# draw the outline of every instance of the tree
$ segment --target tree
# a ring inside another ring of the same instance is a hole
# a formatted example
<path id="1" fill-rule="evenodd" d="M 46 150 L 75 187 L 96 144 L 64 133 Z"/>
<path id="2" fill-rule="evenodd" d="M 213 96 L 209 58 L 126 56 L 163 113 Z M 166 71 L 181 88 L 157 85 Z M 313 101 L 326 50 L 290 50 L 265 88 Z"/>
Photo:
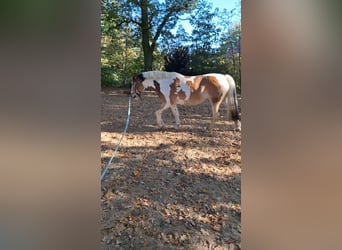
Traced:
<path id="1" fill-rule="evenodd" d="M 132 74 L 141 69 L 143 64 L 143 57 L 139 43 L 132 26 L 122 21 L 119 11 L 121 7 L 116 1 L 106 1 L 102 0 L 101 27 L 101 81 L 102 85 L 117 86 L 129 86 Z"/>
<path id="2" fill-rule="evenodd" d="M 189 74 L 189 66 L 190 60 L 189 49 L 188 47 L 178 46 L 180 47 L 175 48 L 167 54 L 164 58 L 164 62 L 165 70 L 171 72 L 177 72 L 185 75 Z"/>
<path id="3" fill-rule="evenodd" d="M 238 86 L 240 87 L 241 81 L 241 50 L 240 46 L 241 38 L 241 26 L 240 24 L 236 24 L 232 27 L 230 27 L 226 34 L 223 35 L 222 43 L 220 46 L 220 50 L 222 54 L 223 54 L 226 61 L 227 69 L 231 75 L 235 78 L 236 81 Z"/>
<path id="4" fill-rule="evenodd" d="M 212 9 L 212 5 L 205 0 L 175 0 L 171 1 L 155 0 L 101 0 L 101 79 L 102 84 L 114 86 L 129 86 L 132 74 L 144 70 L 159 70 L 176 71 L 184 74 L 191 75 L 213 72 L 231 74 L 240 86 L 240 67 L 241 63 L 240 48 L 240 36 L 241 28 L 239 23 L 233 23 L 235 17 L 239 17 L 239 2 L 232 11 Z M 192 28 L 189 33 L 179 24 L 177 32 L 173 31 L 179 20 L 188 20 Z"/>
<path id="5" fill-rule="evenodd" d="M 216 43 L 220 29 L 215 25 L 214 18 L 218 13 L 218 9 L 212 10 L 212 4 L 207 2 L 206 0 L 199 0 L 196 9 L 192 12 L 191 17 L 189 21 L 193 28 L 191 36 L 192 49 L 196 50 L 199 49 L 207 51 L 211 51 L 213 45 Z"/>
<path id="6" fill-rule="evenodd" d="M 162 2 L 157 1 L 159 0 L 126 0 L 122 12 L 123 22 L 131 23 L 137 26 L 139 29 L 141 37 L 141 45 L 143 50 L 144 60 L 144 70 L 152 70 L 153 60 L 153 53 L 156 49 L 158 40 L 164 31 L 170 30 L 174 28 L 180 16 L 191 11 L 197 5 L 197 0 L 177 0 Z"/>
<path id="7" fill-rule="evenodd" d="M 163 35 L 160 40 L 160 44 L 159 48 L 164 51 L 165 54 L 169 53 L 179 47 L 187 47 L 190 45 L 191 39 L 188 33 L 187 33 L 182 25 L 179 25 L 175 34 L 173 33 L 175 32 L 167 32 L 163 33 Z"/>

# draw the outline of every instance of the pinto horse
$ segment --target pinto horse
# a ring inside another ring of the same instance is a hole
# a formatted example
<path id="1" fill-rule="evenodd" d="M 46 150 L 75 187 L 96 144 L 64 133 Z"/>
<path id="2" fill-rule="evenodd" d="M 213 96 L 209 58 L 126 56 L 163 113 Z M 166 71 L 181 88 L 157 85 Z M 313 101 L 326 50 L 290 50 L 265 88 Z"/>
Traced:
<path id="1" fill-rule="evenodd" d="M 219 107 L 224 99 L 226 103 L 228 112 L 228 120 L 233 120 L 237 130 L 241 130 L 241 125 L 239 116 L 235 82 L 233 78 L 229 75 L 218 74 L 214 73 L 194 76 L 185 76 L 176 72 L 151 71 L 134 74 L 131 89 L 131 96 L 134 98 L 141 95 L 141 94 L 145 89 L 150 88 L 156 91 L 162 103 L 159 109 L 155 112 L 158 125 L 160 128 L 165 125 L 162 119 L 162 112 L 170 107 L 175 119 L 175 128 L 178 128 L 180 124 L 179 113 L 177 108 L 177 104 L 191 106 L 198 105 L 209 99 L 212 109 L 212 120 L 209 129 L 213 128 L 218 117 Z"/>

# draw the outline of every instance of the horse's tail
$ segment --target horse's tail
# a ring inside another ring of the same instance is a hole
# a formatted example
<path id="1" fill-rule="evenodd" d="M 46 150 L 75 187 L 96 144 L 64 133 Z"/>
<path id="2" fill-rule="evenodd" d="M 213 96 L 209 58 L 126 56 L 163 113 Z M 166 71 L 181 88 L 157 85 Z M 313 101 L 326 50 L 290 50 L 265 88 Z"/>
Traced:
<path id="1" fill-rule="evenodd" d="M 226 99 L 228 114 L 228 118 L 234 120 L 232 121 L 236 121 L 240 120 L 239 110 L 237 96 L 236 89 L 236 85 L 234 79 L 229 75 L 225 75 L 226 78 L 229 84 L 229 89 L 227 94 Z"/>

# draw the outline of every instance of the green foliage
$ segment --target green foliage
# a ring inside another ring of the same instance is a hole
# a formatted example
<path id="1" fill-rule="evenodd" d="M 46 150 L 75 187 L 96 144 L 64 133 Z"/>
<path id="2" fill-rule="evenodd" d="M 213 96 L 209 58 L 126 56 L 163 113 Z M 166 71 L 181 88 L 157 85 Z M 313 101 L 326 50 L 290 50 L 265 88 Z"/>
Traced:
<path id="1" fill-rule="evenodd" d="M 241 53 L 240 49 L 241 33 L 241 26 L 240 24 L 236 24 L 235 26 L 229 28 L 228 32 L 223 36 L 223 41 L 220 47 L 221 53 L 222 53 L 224 58 L 227 62 L 227 70 L 232 73 L 231 74 L 234 78 L 237 83 L 238 87 L 241 87 Z"/>
<path id="2" fill-rule="evenodd" d="M 104 86 L 121 86 L 120 81 L 119 83 L 118 77 L 114 72 L 112 68 L 113 67 L 102 65 L 101 68 L 101 85 Z"/>
<path id="3" fill-rule="evenodd" d="M 180 47 L 175 48 L 166 55 L 164 56 L 164 60 L 165 70 L 171 72 L 176 72 L 187 75 L 190 73 L 189 68 L 190 61 L 189 48 L 180 46 Z"/>
<path id="4" fill-rule="evenodd" d="M 141 51 L 141 47 L 135 36 L 135 33 L 129 24 L 120 23 L 120 17 L 117 16 L 117 12 L 112 10 L 116 10 L 113 1 L 113 4 L 103 10 L 102 17 L 102 28 L 101 51 L 101 85 L 104 86 L 129 87 L 131 82 L 132 75 L 138 71 L 143 67 L 143 56 Z"/>
<path id="5" fill-rule="evenodd" d="M 101 78 L 101 82 L 103 86 L 124 86 L 129 87 L 132 75 L 138 71 L 143 67 L 143 58 L 139 47 L 127 46 L 128 42 L 127 40 L 122 38 L 123 39 L 111 40 L 108 42 L 107 46 L 102 47 L 101 70 Z"/>

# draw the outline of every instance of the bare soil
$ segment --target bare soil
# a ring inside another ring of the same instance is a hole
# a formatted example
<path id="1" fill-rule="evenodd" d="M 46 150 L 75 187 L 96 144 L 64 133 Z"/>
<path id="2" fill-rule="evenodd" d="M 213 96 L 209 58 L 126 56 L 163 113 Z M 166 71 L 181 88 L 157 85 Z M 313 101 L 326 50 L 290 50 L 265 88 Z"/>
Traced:
<path id="1" fill-rule="evenodd" d="M 158 109 L 160 103 L 158 97 L 152 92 L 145 92 L 141 100 L 132 100 L 130 123 L 122 144 L 107 172 L 102 182 L 101 199 L 102 216 L 101 225 L 101 249 L 236 249 L 241 249 L 240 241 L 241 229 L 241 188 L 241 132 L 229 130 L 231 123 L 227 121 L 227 113 L 224 103 L 220 109 L 220 119 L 212 131 L 206 130 L 211 120 L 211 108 L 209 102 L 193 107 L 179 106 L 181 125 L 178 130 L 173 129 L 174 119 L 170 110 L 164 111 L 163 118 L 167 126 L 163 130 L 158 129 L 154 112 Z M 110 159 L 119 141 L 126 122 L 128 103 L 128 98 L 121 90 L 108 88 L 102 90 L 101 137 L 101 172 Z"/>

